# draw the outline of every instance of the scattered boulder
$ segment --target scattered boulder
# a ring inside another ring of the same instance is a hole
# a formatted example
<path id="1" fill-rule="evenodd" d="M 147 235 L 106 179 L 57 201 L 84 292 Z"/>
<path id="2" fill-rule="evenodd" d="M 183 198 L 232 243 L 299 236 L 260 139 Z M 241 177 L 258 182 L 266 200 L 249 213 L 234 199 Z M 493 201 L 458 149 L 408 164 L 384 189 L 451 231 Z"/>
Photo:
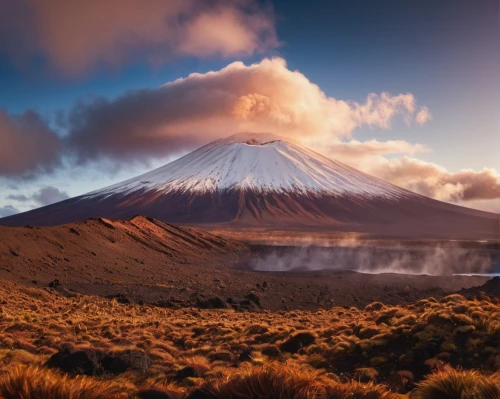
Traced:
<path id="1" fill-rule="evenodd" d="M 196 303 L 196 307 L 200 308 L 201 309 L 224 309 L 228 307 L 225 301 L 218 297 L 214 297 L 216 298 L 211 298 L 204 301 L 197 299 Z"/>
<path id="2" fill-rule="evenodd" d="M 288 352 L 293 354 L 298 352 L 301 348 L 309 346 L 315 342 L 315 336 L 308 332 L 301 332 L 292 336 L 286 341 L 281 344 L 280 349 L 285 352 Z"/>
<path id="3" fill-rule="evenodd" d="M 125 361 L 119 357 L 113 356 L 106 356 L 102 358 L 101 363 L 103 369 L 112 374 L 117 375 L 118 375 L 126 371 L 128 367 Z"/>
<path id="4" fill-rule="evenodd" d="M 64 349 L 51 356 L 45 365 L 50 368 L 55 368 L 67 373 L 74 374 L 82 374 L 90 376 L 102 374 L 103 370 L 99 360 L 103 357 L 103 353 L 100 351 L 89 349 L 74 351 L 70 349 Z"/>
<path id="5" fill-rule="evenodd" d="M 107 354 L 99 350 L 89 349 L 80 350 L 76 351 L 70 348 L 65 348 L 54 354 L 45 364 L 48 368 L 55 368 L 67 373 L 74 374 L 82 374 L 90 376 L 101 375 L 107 373 L 117 375 L 122 373 L 129 369 L 144 371 L 152 365 L 151 359 L 143 352 L 139 350 L 128 350 L 121 352 L 111 352 Z"/>
<path id="6" fill-rule="evenodd" d="M 114 352 L 107 356 L 118 359 L 125 364 L 127 370 L 128 369 L 144 371 L 150 367 L 153 363 L 151 359 L 147 354 L 140 350 L 135 349 L 131 349 L 120 352 Z"/>

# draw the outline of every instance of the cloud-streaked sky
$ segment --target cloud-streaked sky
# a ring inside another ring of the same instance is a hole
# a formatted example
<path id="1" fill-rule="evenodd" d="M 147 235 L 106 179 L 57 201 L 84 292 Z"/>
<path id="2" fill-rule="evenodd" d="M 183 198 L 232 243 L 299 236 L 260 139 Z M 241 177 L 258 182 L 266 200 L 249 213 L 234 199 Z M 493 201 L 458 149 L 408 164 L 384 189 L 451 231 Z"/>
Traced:
<path id="1" fill-rule="evenodd" d="M 439 199 L 500 212 L 500 0 L 441 0 L 353 0 L 349 1 L 233 0 L 153 0 L 65 1 L 3 0 L 0 9 L 0 216 L 36 207 L 90 191 L 157 167 L 211 140 L 240 131 L 272 131 L 401 186 Z"/>

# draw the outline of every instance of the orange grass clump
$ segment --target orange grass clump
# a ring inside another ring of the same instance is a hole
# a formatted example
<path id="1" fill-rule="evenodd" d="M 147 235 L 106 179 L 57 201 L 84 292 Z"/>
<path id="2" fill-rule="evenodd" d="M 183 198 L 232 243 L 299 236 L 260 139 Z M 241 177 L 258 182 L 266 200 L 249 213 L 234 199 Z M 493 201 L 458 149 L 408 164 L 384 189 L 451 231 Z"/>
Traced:
<path id="1" fill-rule="evenodd" d="M 130 397 L 129 392 L 115 383 L 109 382 L 97 381 L 91 378 L 78 376 L 73 378 L 45 369 L 34 367 L 14 366 L 4 375 L 0 379 L 0 394 L 3 399 L 126 399 Z"/>
<path id="2" fill-rule="evenodd" d="M 231 375 L 227 379 L 221 380 L 216 380 L 203 389 L 218 399 L 244 399 L 248 398 L 263 399 L 274 399 L 285 398 L 306 399 L 319 397 L 323 397 L 326 393 L 326 387 L 333 383 L 316 372 L 307 372 L 275 363 L 258 367 L 252 367 L 244 369 Z"/>
<path id="3" fill-rule="evenodd" d="M 500 380 L 496 378 L 488 377 L 475 371 L 465 370 L 458 371 L 450 368 L 436 372 L 430 375 L 424 380 L 418 383 L 416 388 L 410 395 L 410 399 L 500 399 Z"/>

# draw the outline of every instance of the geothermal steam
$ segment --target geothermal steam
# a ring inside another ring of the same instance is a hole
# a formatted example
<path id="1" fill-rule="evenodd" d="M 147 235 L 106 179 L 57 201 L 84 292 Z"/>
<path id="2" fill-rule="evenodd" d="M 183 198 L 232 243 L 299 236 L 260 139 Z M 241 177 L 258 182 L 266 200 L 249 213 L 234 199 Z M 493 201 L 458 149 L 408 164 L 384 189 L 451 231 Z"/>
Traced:
<path id="1" fill-rule="evenodd" d="M 340 242 L 329 246 L 317 246 L 313 245 L 299 246 L 280 246 L 268 247 L 265 253 L 250 261 L 250 267 L 255 270 L 266 271 L 307 271 L 330 270 L 345 270 L 366 273 L 392 273 L 422 275 L 484 274 L 492 273 L 500 258 L 498 252 L 482 243 L 476 243 L 472 246 L 454 242 L 416 245 L 395 244 L 382 246 L 359 242 L 354 240 Z"/>

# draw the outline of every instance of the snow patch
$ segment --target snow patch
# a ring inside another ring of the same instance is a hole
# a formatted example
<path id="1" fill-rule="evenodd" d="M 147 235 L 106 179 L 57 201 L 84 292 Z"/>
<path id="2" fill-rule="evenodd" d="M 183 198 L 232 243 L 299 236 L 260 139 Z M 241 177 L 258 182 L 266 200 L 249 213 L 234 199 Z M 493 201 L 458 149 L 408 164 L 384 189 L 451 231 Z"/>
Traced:
<path id="1" fill-rule="evenodd" d="M 312 195 L 321 195 L 399 198 L 414 196 L 414 194 L 336 161 L 332 160 L 304 147 L 270 134 L 238 134 L 225 139 L 215 141 L 162 167 L 126 181 L 85 195 L 85 198 L 96 196 L 100 197 L 143 190 L 167 193 L 175 191 L 201 193 L 236 189 L 285 193 L 290 192 Z"/>

